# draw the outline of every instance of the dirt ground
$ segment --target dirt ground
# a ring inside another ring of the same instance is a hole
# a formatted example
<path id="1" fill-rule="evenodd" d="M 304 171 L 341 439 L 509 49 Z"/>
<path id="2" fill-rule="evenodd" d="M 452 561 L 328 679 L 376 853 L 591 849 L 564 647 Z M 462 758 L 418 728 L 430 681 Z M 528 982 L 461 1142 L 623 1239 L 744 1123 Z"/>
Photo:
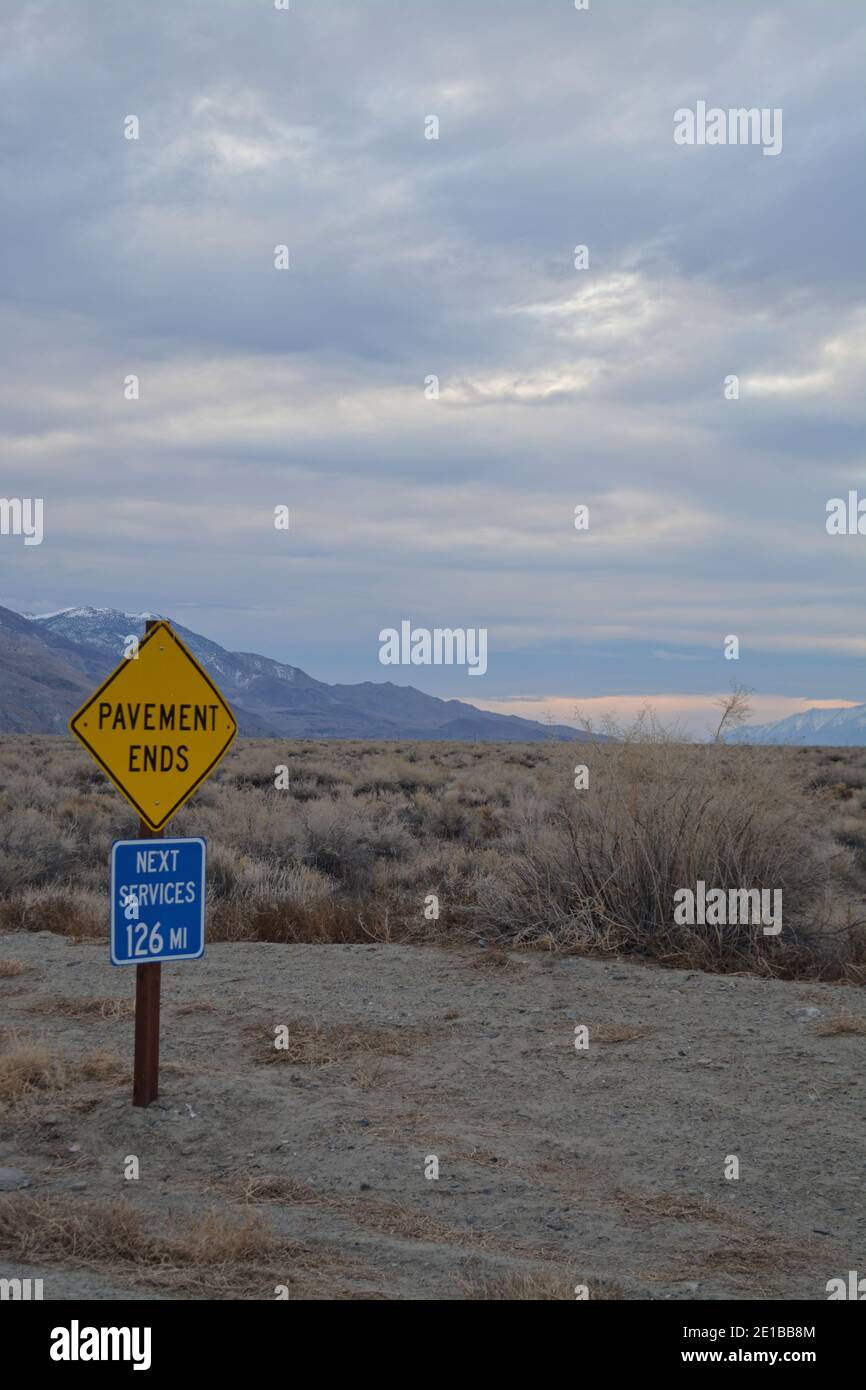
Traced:
<path id="1" fill-rule="evenodd" d="M 105 944 L 41 933 L 0 936 L 0 958 L 28 968 L 0 980 L 0 1020 L 5 1048 L 43 1047 L 64 1071 L 25 1088 L 0 1120 L 0 1170 L 13 1170 L 0 1206 L 19 1214 L 1 1230 L 0 1277 L 42 1277 L 45 1298 L 273 1297 L 281 1283 L 290 1297 L 436 1299 L 524 1297 L 573 1299 L 578 1284 L 592 1297 L 669 1299 L 826 1298 L 826 1280 L 866 1266 L 862 1210 L 864 999 L 855 988 L 684 972 L 616 961 L 388 945 L 213 944 L 202 961 L 163 966 L 162 1088 L 158 1104 L 139 1111 L 130 1106 L 131 1016 L 107 1001 L 133 999 L 135 971 L 110 967 Z M 212 1238 L 255 1215 L 266 1255 L 214 1251 L 211 1237 L 183 1258 L 113 1251 L 56 1233 L 79 1212 L 90 1231 L 94 1213 L 119 1199 L 141 1212 L 147 1232 L 205 1220 Z M 589 1026 L 589 1048 L 574 1048 L 578 1025 Z M 123 1176 L 130 1154 L 141 1163 L 138 1180 Z M 724 1177 L 730 1155 L 740 1158 L 739 1180 Z"/>

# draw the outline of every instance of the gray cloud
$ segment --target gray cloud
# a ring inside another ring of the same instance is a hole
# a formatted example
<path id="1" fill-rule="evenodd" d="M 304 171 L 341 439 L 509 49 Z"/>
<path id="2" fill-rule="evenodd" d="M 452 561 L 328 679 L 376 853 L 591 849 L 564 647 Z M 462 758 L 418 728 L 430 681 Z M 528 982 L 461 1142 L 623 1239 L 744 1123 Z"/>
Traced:
<path id="1" fill-rule="evenodd" d="M 289 13 L 238 3 L 17 3 L 0 20 L 4 181 L 13 192 L 2 230 L 0 388 L 5 494 L 46 497 L 46 543 L 37 549 L 2 543 L 2 602 L 35 610 L 85 601 L 167 611 L 231 646 L 262 649 L 332 679 L 379 678 L 376 632 L 399 619 L 491 629 L 486 695 L 635 692 L 724 687 L 721 637 L 737 631 L 766 691 L 814 688 L 815 696 L 866 698 L 860 544 L 824 532 L 824 502 L 863 481 L 862 134 L 858 117 L 866 21 L 842 0 L 813 4 L 594 4 L 583 14 L 564 3 L 442 5 L 294 3 Z M 784 108 L 784 153 L 772 160 L 754 148 L 681 148 L 672 143 L 673 111 L 696 101 Z M 453 673 L 423 672 L 425 688 L 456 692 Z M 591 506 L 591 532 L 575 534 L 571 518 L 576 502 Z M 273 532 L 273 506 L 291 505 L 292 531 Z M 273 270 L 275 244 L 291 246 L 291 271 Z M 123 400 L 123 378 L 140 375 L 141 400 Z M 722 399 L 727 374 L 741 376 L 740 401 Z M 122 139 L 127 113 L 141 119 L 140 141 Z M 590 246 L 589 270 L 574 270 L 575 244 Z M 441 139 L 424 141 L 423 121 L 438 114 Z M 424 379 L 439 376 L 440 400 L 424 400 Z"/>

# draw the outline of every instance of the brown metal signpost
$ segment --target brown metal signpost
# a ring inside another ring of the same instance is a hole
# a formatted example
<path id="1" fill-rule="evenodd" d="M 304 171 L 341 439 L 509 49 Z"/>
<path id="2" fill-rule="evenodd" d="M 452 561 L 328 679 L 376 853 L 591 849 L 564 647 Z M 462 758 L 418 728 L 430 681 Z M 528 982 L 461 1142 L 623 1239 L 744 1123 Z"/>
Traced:
<path id="1" fill-rule="evenodd" d="M 136 990 L 133 1083 L 133 1106 L 146 1106 L 158 1099 L 161 983 L 161 963 L 156 962 L 136 965 Z M 152 830 L 142 818 L 139 825 L 139 838 L 164 838 L 164 829 Z M 151 631 L 156 624 L 153 620 L 146 620 L 146 632 Z"/>
<path id="2" fill-rule="evenodd" d="M 147 1106 L 158 1098 L 160 1018 L 161 962 L 137 964 L 136 972 L 135 1037 L 133 1079 L 133 1106 Z M 163 838 L 164 831 L 153 831 L 142 819 L 139 829 L 139 838 Z"/>

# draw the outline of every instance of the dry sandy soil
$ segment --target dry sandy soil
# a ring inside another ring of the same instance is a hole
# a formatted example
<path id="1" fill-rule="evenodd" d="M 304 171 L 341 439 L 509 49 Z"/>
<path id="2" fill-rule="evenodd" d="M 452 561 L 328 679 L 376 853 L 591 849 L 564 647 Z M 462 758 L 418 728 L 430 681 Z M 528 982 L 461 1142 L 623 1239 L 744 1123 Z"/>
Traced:
<path id="1" fill-rule="evenodd" d="M 109 966 L 105 944 L 42 932 L 0 936 L 0 959 L 28 967 L 0 981 L 6 1047 L 44 1051 L 16 1098 L 14 1074 L 6 1075 L 8 1106 L 0 1124 L 0 1167 L 20 1169 L 30 1184 L 0 1198 L 0 1276 L 43 1277 L 45 1298 L 272 1298 L 279 1283 L 295 1298 L 574 1298 L 574 1284 L 587 1284 L 590 1297 L 663 1299 L 826 1298 L 826 1280 L 865 1266 L 862 1209 L 864 996 L 850 986 L 695 973 L 613 961 L 391 945 L 215 943 L 200 961 L 164 967 L 161 1099 L 148 1110 L 133 1110 L 128 1089 L 133 1022 L 105 1001 L 133 998 L 134 972 Z M 589 1050 L 575 1051 L 574 1028 L 589 1025 Z M 140 1179 L 123 1178 L 126 1156 L 139 1156 Z M 288 1025 L 289 1050 L 274 1049 L 274 1029 Z M 740 1159 L 739 1181 L 723 1176 L 728 1154 Z M 427 1156 L 438 1156 L 439 1180 L 424 1178 Z"/>

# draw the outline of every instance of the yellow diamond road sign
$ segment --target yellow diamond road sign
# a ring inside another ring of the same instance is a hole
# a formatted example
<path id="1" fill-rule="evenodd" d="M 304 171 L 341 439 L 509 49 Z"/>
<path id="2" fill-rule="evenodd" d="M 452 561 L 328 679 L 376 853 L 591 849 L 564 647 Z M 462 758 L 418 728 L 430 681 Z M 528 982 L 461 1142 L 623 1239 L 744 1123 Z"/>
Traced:
<path id="1" fill-rule="evenodd" d="M 159 621 L 140 642 L 137 655 L 124 660 L 70 721 L 70 731 L 80 740 L 132 806 L 152 829 L 160 830 L 216 767 L 237 734 L 236 720 L 216 686 L 167 623 Z"/>

